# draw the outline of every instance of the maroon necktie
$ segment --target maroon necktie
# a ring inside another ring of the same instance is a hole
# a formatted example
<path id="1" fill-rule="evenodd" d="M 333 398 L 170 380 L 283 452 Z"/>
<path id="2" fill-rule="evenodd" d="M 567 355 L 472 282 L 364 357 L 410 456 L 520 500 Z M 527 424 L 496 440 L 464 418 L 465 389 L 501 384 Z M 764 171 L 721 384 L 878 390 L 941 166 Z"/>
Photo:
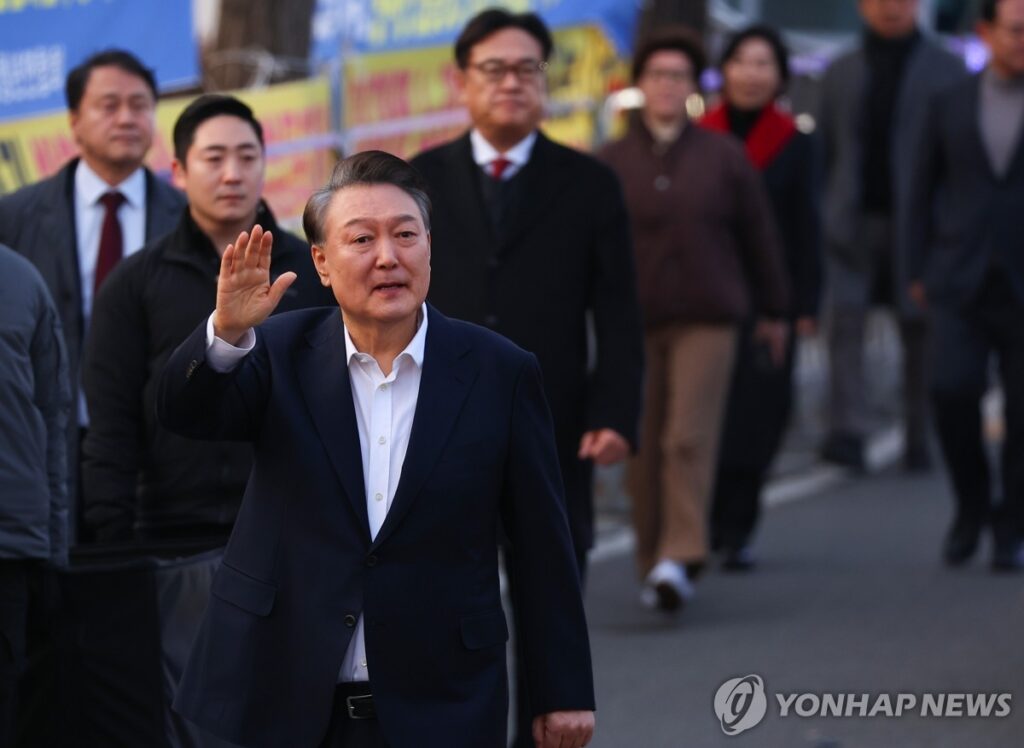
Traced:
<path id="1" fill-rule="evenodd" d="M 106 193 L 100 197 L 99 202 L 105 206 L 105 213 L 102 225 L 99 246 L 99 250 L 95 273 L 94 292 L 98 291 L 103 281 L 123 255 L 123 239 L 121 226 L 118 217 L 118 208 L 127 200 L 122 193 L 114 191 Z"/>
<path id="2" fill-rule="evenodd" d="M 511 165 L 512 161 L 500 156 L 490 162 L 490 175 L 496 180 L 500 180 L 506 169 Z"/>

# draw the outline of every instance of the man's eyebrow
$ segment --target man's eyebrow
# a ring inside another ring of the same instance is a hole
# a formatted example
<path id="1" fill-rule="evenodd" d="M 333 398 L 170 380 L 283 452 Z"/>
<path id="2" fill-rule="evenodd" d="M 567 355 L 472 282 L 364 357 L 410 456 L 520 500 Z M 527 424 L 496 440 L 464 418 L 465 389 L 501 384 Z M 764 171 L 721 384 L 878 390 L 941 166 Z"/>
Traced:
<path id="1" fill-rule="evenodd" d="M 395 225 L 416 220 L 416 216 L 411 214 L 401 214 L 396 216 L 385 218 L 371 217 L 354 217 L 342 225 L 346 228 L 355 224 L 362 223 L 375 223 L 383 221 L 391 225 Z"/>

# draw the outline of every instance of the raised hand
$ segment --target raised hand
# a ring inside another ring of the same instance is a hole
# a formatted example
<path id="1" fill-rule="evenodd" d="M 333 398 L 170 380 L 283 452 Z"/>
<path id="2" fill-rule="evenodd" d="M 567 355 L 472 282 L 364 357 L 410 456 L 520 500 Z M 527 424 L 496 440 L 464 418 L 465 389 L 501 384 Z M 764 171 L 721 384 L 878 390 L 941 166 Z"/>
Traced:
<path id="1" fill-rule="evenodd" d="M 273 238 L 271 232 L 264 232 L 261 226 L 255 225 L 250 233 L 242 232 L 234 244 L 229 244 L 222 256 L 217 288 L 217 300 L 213 318 L 214 334 L 230 344 L 236 344 L 247 330 L 260 324 L 273 312 L 287 289 L 297 277 L 294 272 L 285 272 L 270 285 L 270 261 Z"/>

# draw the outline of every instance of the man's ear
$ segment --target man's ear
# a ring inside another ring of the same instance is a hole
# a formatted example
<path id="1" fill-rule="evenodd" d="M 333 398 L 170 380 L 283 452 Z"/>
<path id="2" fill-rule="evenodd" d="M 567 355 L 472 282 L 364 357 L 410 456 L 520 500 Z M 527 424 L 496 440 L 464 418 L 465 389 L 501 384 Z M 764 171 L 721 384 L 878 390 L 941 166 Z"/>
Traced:
<path id="1" fill-rule="evenodd" d="M 312 244 L 310 249 L 313 262 L 321 283 L 325 287 L 330 287 L 330 279 L 326 267 L 326 258 L 324 253 L 322 247 L 316 244 Z"/>
<path id="2" fill-rule="evenodd" d="M 466 70 L 456 67 L 455 72 L 455 80 L 457 91 L 457 98 L 458 102 L 461 106 L 465 107 L 467 103 L 466 88 L 468 83 Z"/>
<path id="3" fill-rule="evenodd" d="M 174 158 L 171 165 L 172 177 L 172 184 L 180 190 L 185 191 L 186 187 L 186 172 L 184 164 L 176 158 Z"/>

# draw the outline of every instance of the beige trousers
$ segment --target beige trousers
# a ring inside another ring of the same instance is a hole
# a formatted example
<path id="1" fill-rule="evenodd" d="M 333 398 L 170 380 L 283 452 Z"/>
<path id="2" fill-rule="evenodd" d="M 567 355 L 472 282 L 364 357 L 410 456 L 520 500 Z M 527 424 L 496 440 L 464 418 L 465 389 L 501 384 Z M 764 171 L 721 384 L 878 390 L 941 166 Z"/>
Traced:
<path id="1" fill-rule="evenodd" d="M 639 454 L 628 465 L 628 483 L 632 501 L 638 571 L 643 578 L 658 560 L 666 558 L 686 563 L 702 562 L 707 554 L 707 513 L 725 404 L 735 355 L 737 329 L 734 325 L 682 324 L 649 333 L 645 337 L 647 359 L 643 421 Z"/>

